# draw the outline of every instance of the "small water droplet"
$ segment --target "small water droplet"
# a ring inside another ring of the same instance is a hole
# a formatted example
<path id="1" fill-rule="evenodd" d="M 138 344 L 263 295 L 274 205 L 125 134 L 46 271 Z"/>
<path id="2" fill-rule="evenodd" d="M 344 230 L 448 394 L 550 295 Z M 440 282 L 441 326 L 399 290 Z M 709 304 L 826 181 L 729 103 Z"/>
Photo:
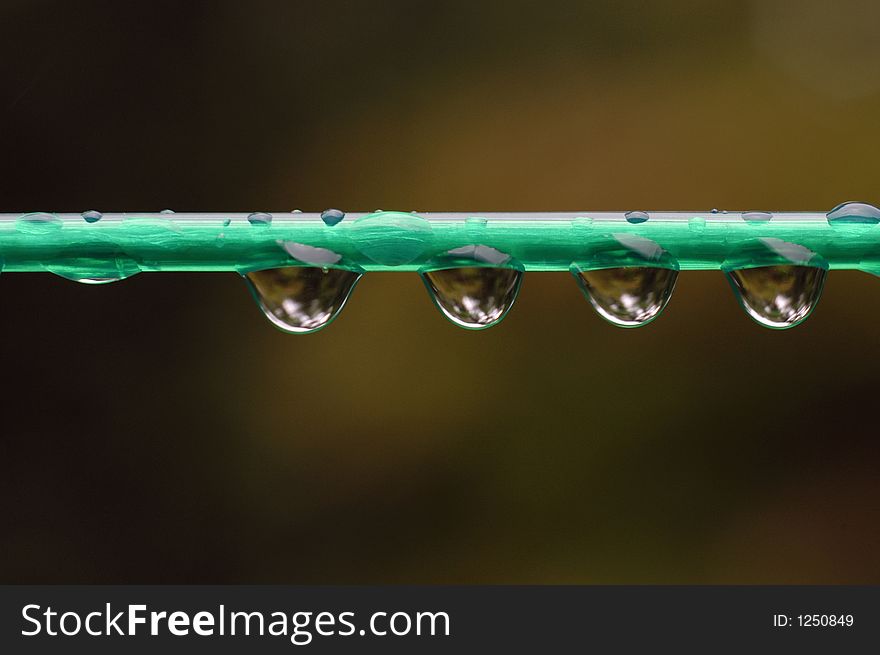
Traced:
<path id="1" fill-rule="evenodd" d="M 164 209 L 159 212 L 161 214 L 173 214 L 175 213 L 174 210 L 168 209 Z"/>
<path id="2" fill-rule="evenodd" d="M 268 213 L 264 212 L 254 212 L 247 217 L 249 222 L 253 225 L 257 225 L 266 226 L 270 225 L 272 221 L 272 215 Z"/>
<path id="3" fill-rule="evenodd" d="M 103 214 L 99 211 L 95 210 L 90 210 L 84 211 L 81 215 L 84 220 L 89 223 L 95 223 L 103 218 Z"/>
<path id="4" fill-rule="evenodd" d="M 628 266 L 624 267 L 573 271 L 578 283 L 597 313 L 613 324 L 620 327 L 638 327 L 646 324 L 658 316 L 667 304 L 672 294 L 677 277 L 677 270 L 659 267 Z"/>
<path id="5" fill-rule="evenodd" d="M 231 218 L 228 218 L 224 219 L 222 224 L 223 224 L 224 227 L 228 227 L 231 223 Z"/>
<path id="6" fill-rule="evenodd" d="M 716 208 L 712 208 L 710 213 L 715 214 L 719 213 L 719 210 Z"/>
<path id="7" fill-rule="evenodd" d="M 627 221 L 632 224 L 638 224 L 643 223 L 649 220 L 649 216 L 646 212 L 642 211 L 629 211 L 624 214 Z"/>
<path id="8" fill-rule="evenodd" d="M 880 220 L 880 209 L 872 205 L 861 202 L 846 202 L 839 205 L 826 214 L 829 224 L 877 224 Z"/>
<path id="9" fill-rule="evenodd" d="M 321 218 L 326 225 L 330 226 L 334 226 L 341 222 L 345 218 L 345 213 L 337 209 L 326 209 L 321 214 Z"/>
<path id="10" fill-rule="evenodd" d="M 772 213 L 763 211 L 748 211 L 742 213 L 743 220 L 749 223 L 763 223 L 772 220 Z"/>
<path id="11" fill-rule="evenodd" d="M 481 228 L 487 226 L 488 220 L 484 217 L 467 217 L 465 220 L 465 224 L 470 227 L 474 227 Z"/>
<path id="12" fill-rule="evenodd" d="M 778 329 L 794 327 L 807 318 L 817 304 L 821 294 L 827 274 L 826 269 L 813 266 L 795 265 L 784 264 L 732 270 L 725 273 L 741 304 L 750 317 L 763 326 Z"/>
<path id="13" fill-rule="evenodd" d="M 292 213 L 302 213 L 302 210 L 300 209 L 295 209 L 290 212 Z"/>
<path id="14" fill-rule="evenodd" d="M 268 319 L 278 328 L 288 333 L 310 333 L 325 327 L 337 316 L 347 301 L 361 274 L 341 269 L 306 266 L 308 267 L 284 267 L 251 272 L 245 276 L 257 302 Z"/>
<path id="15" fill-rule="evenodd" d="M 471 329 L 482 329 L 490 327 L 501 321 L 510 309 L 517 297 L 521 285 L 523 274 L 520 270 L 509 268 L 483 267 L 473 266 L 435 270 L 421 273 L 424 282 L 435 304 L 450 321 L 461 327 Z"/>

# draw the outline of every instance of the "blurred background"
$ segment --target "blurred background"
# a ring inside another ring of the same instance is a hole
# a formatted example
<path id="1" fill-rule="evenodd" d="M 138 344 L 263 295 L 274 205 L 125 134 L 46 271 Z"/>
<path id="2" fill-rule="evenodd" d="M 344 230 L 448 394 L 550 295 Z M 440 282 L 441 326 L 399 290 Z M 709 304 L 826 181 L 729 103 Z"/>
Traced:
<path id="1" fill-rule="evenodd" d="M 666 314 L 643 330 L 614 329 L 593 312 L 568 274 L 527 274 L 518 303 L 502 325 L 479 334 L 458 329 L 440 317 L 415 274 L 368 274 L 338 321 L 315 336 L 288 336 L 270 327 L 235 274 L 143 274 L 117 284 L 92 288 L 45 274 L 3 274 L 0 352 L 5 373 L 0 452 L 0 581 L 17 583 L 880 583 L 880 455 L 876 407 L 870 399 L 877 378 L 880 281 L 859 272 L 833 272 L 817 312 L 804 325 L 784 333 L 762 329 L 741 312 L 721 273 L 683 273 Z M 291 210 L 474 210 L 697 209 L 826 210 L 849 198 L 877 202 L 880 98 L 879 4 L 872 2 L 676 1 L 540 2 L 56 2 L 21 0 L 0 3 L 0 183 L 2 211 Z"/>

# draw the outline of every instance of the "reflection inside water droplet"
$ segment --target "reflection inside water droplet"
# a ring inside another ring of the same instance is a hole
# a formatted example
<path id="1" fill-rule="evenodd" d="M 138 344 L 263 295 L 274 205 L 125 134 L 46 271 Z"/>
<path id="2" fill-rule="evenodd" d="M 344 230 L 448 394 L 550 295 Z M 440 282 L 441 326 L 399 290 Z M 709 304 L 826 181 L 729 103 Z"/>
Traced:
<path id="1" fill-rule="evenodd" d="M 282 331 L 293 333 L 306 333 L 315 331 L 329 324 L 343 308 L 361 274 L 343 269 L 304 266 L 276 268 L 246 273 L 246 278 L 257 301 L 267 318 Z"/>
<path id="2" fill-rule="evenodd" d="M 670 299 L 677 277 L 677 271 L 670 268 L 637 266 L 572 271 L 580 286 L 595 310 L 604 318 L 616 326 L 625 327 L 638 327 L 646 324 L 658 316 Z"/>
<path id="3" fill-rule="evenodd" d="M 481 266 L 471 266 L 428 271 L 421 274 L 427 288 L 437 306 L 446 317 L 458 326 L 470 329 L 482 329 L 490 327 L 502 320 L 515 301 L 521 284 L 523 272 L 512 268 L 501 268 Z"/>
<path id="4" fill-rule="evenodd" d="M 774 265 L 726 271 L 726 275 L 744 309 L 755 321 L 767 327 L 781 329 L 793 327 L 807 318 L 818 302 L 823 288 L 827 273 L 826 269 L 813 266 L 795 265 Z"/>

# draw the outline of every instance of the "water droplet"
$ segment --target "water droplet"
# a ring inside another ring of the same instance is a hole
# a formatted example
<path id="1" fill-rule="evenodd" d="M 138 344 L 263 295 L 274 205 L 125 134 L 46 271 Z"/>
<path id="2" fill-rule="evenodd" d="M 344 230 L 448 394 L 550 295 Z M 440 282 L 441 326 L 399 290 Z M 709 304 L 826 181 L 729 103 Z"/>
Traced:
<path id="1" fill-rule="evenodd" d="M 481 228 L 487 226 L 488 220 L 484 217 L 467 217 L 465 220 L 465 224 L 470 227 Z"/>
<path id="2" fill-rule="evenodd" d="M 872 205 L 861 202 L 846 202 L 839 205 L 826 214 L 829 224 L 877 224 L 880 220 L 880 209 Z"/>
<path id="3" fill-rule="evenodd" d="M 272 221 L 272 215 L 268 213 L 262 212 L 254 212 L 247 217 L 249 222 L 253 225 L 257 225 L 266 226 L 270 225 Z"/>
<path id="4" fill-rule="evenodd" d="M 321 218 L 327 226 L 335 226 L 344 219 L 345 213 L 337 209 L 327 209 L 321 213 Z"/>
<path id="5" fill-rule="evenodd" d="M 292 213 L 297 213 L 295 214 L 302 213 L 302 210 L 300 209 L 295 209 L 290 212 Z"/>
<path id="6" fill-rule="evenodd" d="M 751 318 L 760 324 L 769 328 L 782 329 L 793 327 L 807 318 L 818 302 L 828 272 L 823 268 L 811 266 L 785 264 L 732 270 L 725 273 L 741 304 Z"/>
<path id="7" fill-rule="evenodd" d="M 719 213 L 719 210 L 717 208 L 713 208 L 710 213 L 715 214 Z"/>
<path id="8" fill-rule="evenodd" d="M 436 305 L 447 318 L 458 326 L 470 329 L 483 329 L 493 326 L 502 320 L 513 304 L 518 294 L 522 281 L 523 271 L 509 268 L 471 266 L 427 271 L 421 273 L 424 282 Z"/>
<path id="9" fill-rule="evenodd" d="M 640 211 L 629 211 L 624 214 L 627 221 L 632 224 L 638 224 L 643 223 L 649 220 L 649 216 L 646 212 Z"/>
<path id="10" fill-rule="evenodd" d="M 618 327 L 638 327 L 646 324 L 658 316 L 667 304 L 672 294 L 677 277 L 677 271 L 670 268 L 637 266 L 572 271 L 581 288 L 596 311 L 604 318 Z"/>
<path id="11" fill-rule="evenodd" d="M 227 218 L 223 220 L 223 225 L 224 227 L 228 227 L 231 223 L 231 218 Z"/>
<path id="12" fill-rule="evenodd" d="M 749 223 L 763 223 L 772 220 L 772 213 L 763 211 L 748 211 L 741 214 L 743 220 Z"/>
<path id="13" fill-rule="evenodd" d="M 23 215 L 16 221 L 16 227 L 20 232 L 35 234 L 41 234 L 55 231 L 62 228 L 62 220 L 57 216 L 53 214 L 41 212 L 36 212 Z"/>
<path id="14" fill-rule="evenodd" d="M 173 214 L 175 213 L 174 210 L 168 209 L 164 209 L 159 212 L 161 214 Z"/>
<path id="15" fill-rule="evenodd" d="M 91 285 L 106 284 L 128 278 L 140 272 L 140 266 L 128 255 L 108 253 L 104 256 L 80 257 L 63 257 L 54 259 L 51 263 L 45 265 L 46 270 L 59 276 L 69 280 Z"/>
<path id="16" fill-rule="evenodd" d="M 99 211 L 95 210 L 90 210 L 84 211 L 81 215 L 84 220 L 89 223 L 95 223 L 103 218 L 103 214 Z"/>
<path id="17" fill-rule="evenodd" d="M 338 315 L 362 274 L 341 269 L 309 267 L 284 267 L 251 272 L 245 276 L 257 302 L 268 319 L 281 330 L 291 333 L 309 333 L 325 327 Z"/>
<path id="18" fill-rule="evenodd" d="M 423 218 L 400 212 L 383 212 L 378 214 L 370 214 L 357 219 L 351 227 L 351 238 L 360 252 L 373 261 L 381 265 L 394 266 L 410 263 L 419 257 L 425 250 L 431 241 L 433 232 L 431 223 Z"/>

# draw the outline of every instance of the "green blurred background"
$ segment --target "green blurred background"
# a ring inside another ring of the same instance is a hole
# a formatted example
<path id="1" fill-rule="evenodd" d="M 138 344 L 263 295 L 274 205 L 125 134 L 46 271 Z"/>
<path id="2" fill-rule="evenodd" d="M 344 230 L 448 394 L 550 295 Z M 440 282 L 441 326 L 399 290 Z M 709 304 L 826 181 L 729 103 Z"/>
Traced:
<path id="1" fill-rule="evenodd" d="M 458 329 L 440 317 L 415 274 L 372 274 L 361 282 L 339 321 L 312 337 L 284 336 L 260 316 L 241 280 L 230 274 L 146 274 L 98 289 L 46 275 L 3 274 L 0 512 L 0 578 L 3 582 L 552 583 L 880 583 L 880 452 L 875 395 L 880 283 L 864 273 L 833 272 L 816 314 L 788 333 L 761 329 L 741 312 L 720 273 L 684 273 L 665 316 L 644 329 L 624 331 L 605 324 L 588 306 L 568 274 L 528 274 L 518 303 L 502 325 L 479 334 Z M 880 88 L 879 5 L 873 2 L 546 2 L 20 2 L 0 4 L 0 185 L 3 211 L 46 210 L 343 210 L 827 209 L 848 198 L 878 202 Z"/>

